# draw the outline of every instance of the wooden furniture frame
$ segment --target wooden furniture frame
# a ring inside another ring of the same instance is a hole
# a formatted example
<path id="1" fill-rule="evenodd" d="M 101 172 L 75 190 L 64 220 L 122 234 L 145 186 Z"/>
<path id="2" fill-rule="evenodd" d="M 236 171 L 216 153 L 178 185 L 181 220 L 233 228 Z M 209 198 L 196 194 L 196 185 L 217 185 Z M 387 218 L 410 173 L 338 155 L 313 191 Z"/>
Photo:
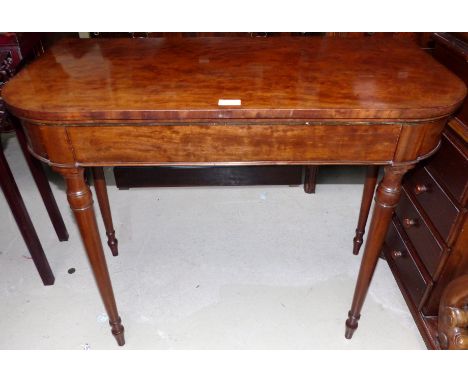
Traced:
<path id="1" fill-rule="evenodd" d="M 85 167 L 133 165 L 310 165 L 347 164 L 384 165 L 384 175 L 376 191 L 375 205 L 353 299 L 346 323 L 345 338 L 351 338 L 358 325 L 360 314 L 392 215 L 400 197 L 402 176 L 420 160 L 433 154 L 438 148 L 441 132 L 447 119 L 462 102 L 466 94 L 466 87 L 459 79 L 412 44 L 388 39 L 307 39 L 294 38 L 260 39 L 197 39 L 176 40 L 167 39 L 63 41 L 23 71 L 5 87 L 3 96 L 10 111 L 21 119 L 33 154 L 53 167 L 66 180 L 68 201 L 74 213 L 109 319 L 112 332 L 120 346 L 124 344 L 124 329 L 119 316 L 92 205 L 93 199 L 84 177 Z"/>

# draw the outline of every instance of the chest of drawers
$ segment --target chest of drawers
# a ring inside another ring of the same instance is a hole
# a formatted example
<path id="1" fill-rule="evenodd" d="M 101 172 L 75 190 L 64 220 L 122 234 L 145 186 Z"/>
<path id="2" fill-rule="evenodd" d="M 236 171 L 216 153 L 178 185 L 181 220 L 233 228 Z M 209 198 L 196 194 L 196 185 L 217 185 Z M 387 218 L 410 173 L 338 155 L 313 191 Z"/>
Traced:
<path id="1" fill-rule="evenodd" d="M 459 277 L 468 273 L 468 215 L 467 211 L 468 191 L 468 120 L 466 112 L 468 104 L 466 100 L 457 116 L 448 123 L 444 132 L 439 151 L 432 157 L 423 162 L 406 176 L 403 185 L 402 200 L 395 213 L 386 238 L 383 252 L 403 294 L 424 340 L 428 348 L 440 348 L 437 332 L 439 306 L 442 295 L 450 282 Z M 466 53 L 461 42 L 447 42 L 445 34 L 435 34 L 435 56 L 468 83 Z"/>

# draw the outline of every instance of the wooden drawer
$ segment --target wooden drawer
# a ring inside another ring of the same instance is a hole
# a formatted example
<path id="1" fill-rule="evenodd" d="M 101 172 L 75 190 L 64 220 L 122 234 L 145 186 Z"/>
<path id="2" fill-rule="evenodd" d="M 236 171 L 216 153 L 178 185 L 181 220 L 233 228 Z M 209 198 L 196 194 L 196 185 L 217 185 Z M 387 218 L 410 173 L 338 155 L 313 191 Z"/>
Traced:
<path id="1" fill-rule="evenodd" d="M 405 187 L 414 197 L 422 207 L 425 213 L 443 238 L 447 242 L 448 237 L 452 226 L 459 212 L 459 210 L 452 202 L 447 195 L 424 167 L 419 167 L 409 175 L 405 182 Z"/>
<path id="2" fill-rule="evenodd" d="M 442 258 L 443 248 L 438 241 L 410 199 L 405 189 L 403 188 L 401 200 L 396 210 L 396 214 L 404 230 L 422 261 L 432 277 L 434 276 Z"/>
<path id="3" fill-rule="evenodd" d="M 430 159 L 427 165 L 428 170 L 438 182 L 442 182 L 446 188 L 458 202 L 463 203 L 463 199 L 464 191 L 466 187 L 468 179 L 468 159 L 459 147 L 456 147 L 454 144 L 457 140 L 454 135 L 445 133 L 443 137 L 441 147 L 437 153 Z"/>
<path id="4" fill-rule="evenodd" d="M 423 274 L 418 267 L 416 262 L 414 256 L 405 244 L 404 235 L 399 232 L 399 224 L 395 216 L 391 224 L 390 224 L 383 250 L 384 254 L 392 268 L 393 272 L 398 273 L 398 279 L 407 292 L 411 297 L 416 306 L 420 303 L 428 284 L 425 280 Z"/>

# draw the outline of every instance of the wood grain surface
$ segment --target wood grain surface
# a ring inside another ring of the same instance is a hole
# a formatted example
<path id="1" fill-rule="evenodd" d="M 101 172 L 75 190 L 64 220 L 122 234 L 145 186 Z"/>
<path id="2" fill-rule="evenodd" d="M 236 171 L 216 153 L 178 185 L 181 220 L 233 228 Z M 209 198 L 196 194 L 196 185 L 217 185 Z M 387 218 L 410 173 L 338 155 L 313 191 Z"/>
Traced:
<path id="1" fill-rule="evenodd" d="M 334 119 L 377 118 L 433 118 L 452 112 L 463 99 L 466 92 L 465 85 L 452 73 L 411 43 L 388 38 L 360 39 L 282 37 L 273 39 L 227 38 L 147 39 L 116 39 L 64 40 L 50 49 L 48 53 L 27 67 L 4 88 L 3 96 L 7 104 L 19 117 L 42 120 L 127 120 L 131 119 L 152 120 L 263 118 L 330 118 Z M 240 99 L 242 106 L 218 106 L 218 99 Z"/>

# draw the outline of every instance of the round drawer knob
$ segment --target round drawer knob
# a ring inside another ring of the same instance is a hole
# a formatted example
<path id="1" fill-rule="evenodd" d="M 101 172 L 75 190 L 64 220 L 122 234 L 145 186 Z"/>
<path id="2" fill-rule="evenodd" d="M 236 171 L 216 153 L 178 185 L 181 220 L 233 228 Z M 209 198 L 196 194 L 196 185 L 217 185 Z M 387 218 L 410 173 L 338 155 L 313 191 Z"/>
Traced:
<path id="1" fill-rule="evenodd" d="M 403 225 L 407 228 L 409 228 L 418 226 L 418 219 L 414 218 L 404 218 L 403 221 Z"/>
<path id="2" fill-rule="evenodd" d="M 394 250 L 391 252 L 391 256 L 394 260 L 395 259 L 403 257 L 403 252 L 398 250 Z"/>
<path id="3" fill-rule="evenodd" d="M 425 192 L 429 191 L 429 187 L 427 185 L 423 184 L 417 184 L 414 188 L 414 193 L 417 195 L 425 193 Z"/>

